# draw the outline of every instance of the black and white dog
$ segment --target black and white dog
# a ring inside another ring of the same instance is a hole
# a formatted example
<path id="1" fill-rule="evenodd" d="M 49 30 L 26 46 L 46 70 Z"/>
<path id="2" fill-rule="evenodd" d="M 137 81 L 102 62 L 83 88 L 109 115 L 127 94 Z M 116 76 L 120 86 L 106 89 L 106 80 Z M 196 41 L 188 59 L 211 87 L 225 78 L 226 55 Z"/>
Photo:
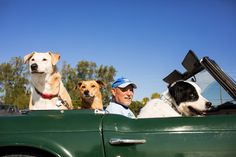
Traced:
<path id="1" fill-rule="evenodd" d="M 210 102 L 205 98 L 201 95 L 201 89 L 196 83 L 188 81 L 178 81 L 171 84 L 166 92 L 164 92 L 160 99 L 154 99 L 148 102 L 141 110 L 138 116 L 138 118 L 142 118 L 163 117 L 172 117 L 187 116 L 191 116 L 202 115 L 211 108 L 211 102 Z"/>

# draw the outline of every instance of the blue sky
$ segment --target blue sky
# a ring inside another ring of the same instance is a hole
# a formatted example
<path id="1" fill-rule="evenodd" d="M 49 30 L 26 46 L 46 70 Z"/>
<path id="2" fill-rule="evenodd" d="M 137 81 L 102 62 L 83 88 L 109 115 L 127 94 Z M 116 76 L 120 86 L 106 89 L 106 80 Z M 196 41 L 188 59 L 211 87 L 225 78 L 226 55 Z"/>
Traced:
<path id="1" fill-rule="evenodd" d="M 135 91 L 135 100 L 140 100 L 144 97 L 150 97 L 152 93 L 156 92 L 161 93 L 166 89 L 166 84 L 161 80 L 175 68 L 182 72 L 184 71 L 181 65 L 182 60 L 190 48 L 200 57 L 208 56 L 216 60 L 219 65 L 236 80 L 236 68 L 235 64 L 236 56 L 236 1 L 232 0 L 105 0 L 74 0 L 0 0 L 0 63 L 9 61 L 12 57 L 23 56 L 33 51 L 45 52 L 50 50 L 61 54 L 61 59 L 59 65 L 59 69 L 64 61 L 65 61 L 74 67 L 79 61 L 84 60 L 96 62 L 98 66 L 101 65 L 111 65 L 115 67 L 117 71 L 116 77 L 124 76 L 134 81 L 138 87 Z"/>

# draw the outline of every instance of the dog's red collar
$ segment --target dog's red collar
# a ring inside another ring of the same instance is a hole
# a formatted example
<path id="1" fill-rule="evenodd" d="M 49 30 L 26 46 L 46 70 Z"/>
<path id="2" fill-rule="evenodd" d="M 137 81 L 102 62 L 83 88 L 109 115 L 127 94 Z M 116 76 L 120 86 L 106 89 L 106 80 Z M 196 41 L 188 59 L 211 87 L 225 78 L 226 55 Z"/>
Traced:
<path id="1" fill-rule="evenodd" d="M 51 100 L 52 98 L 57 97 L 58 97 L 58 94 L 55 95 L 51 94 L 46 94 L 42 93 L 35 88 L 35 90 L 42 98 Z"/>

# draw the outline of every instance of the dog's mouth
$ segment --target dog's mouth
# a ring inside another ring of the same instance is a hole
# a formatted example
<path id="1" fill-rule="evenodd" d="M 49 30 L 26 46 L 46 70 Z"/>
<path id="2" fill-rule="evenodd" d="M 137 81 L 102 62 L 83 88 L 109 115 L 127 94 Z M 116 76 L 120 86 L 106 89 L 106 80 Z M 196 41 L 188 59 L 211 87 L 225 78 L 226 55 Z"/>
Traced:
<path id="1" fill-rule="evenodd" d="M 32 71 L 31 74 L 44 74 L 44 72 Z"/>
<path id="2" fill-rule="evenodd" d="M 46 72 L 42 72 L 41 70 L 41 72 L 37 70 L 39 69 L 32 69 L 31 67 L 31 74 L 44 74 Z"/>
<path id="3" fill-rule="evenodd" d="M 85 102 L 90 104 L 93 103 L 95 96 L 85 95 L 84 94 L 83 99 Z"/>
<path id="4" fill-rule="evenodd" d="M 88 98 L 92 99 L 96 96 L 85 95 L 86 98 Z"/>
<path id="5" fill-rule="evenodd" d="M 206 113 L 204 111 L 200 111 L 196 109 L 191 106 L 188 106 L 188 108 L 190 111 L 192 115 L 204 115 Z"/>
<path id="6" fill-rule="evenodd" d="M 95 97 L 96 96 L 92 96 L 88 94 L 84 94 L 84 98 L 88 100 L 93 101 Z"/>

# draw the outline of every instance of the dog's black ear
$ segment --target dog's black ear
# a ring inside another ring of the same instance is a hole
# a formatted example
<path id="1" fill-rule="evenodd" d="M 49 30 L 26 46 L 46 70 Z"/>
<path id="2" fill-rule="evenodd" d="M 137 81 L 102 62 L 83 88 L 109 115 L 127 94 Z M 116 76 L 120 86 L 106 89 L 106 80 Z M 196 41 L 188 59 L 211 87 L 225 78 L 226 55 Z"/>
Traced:
<path id="1" fill-rule="evenodd" d="M 179 82 L 176 82 L 170 86 L 169 87 L 169 92 L 171 96 L 172 96 L 178 106 L 181 102 L 182 102 L 184 98 L 183 99 L 185 91 L 184 84 L 186 84 L 182 81 Z"/>
<path id="2" fill-rule="evenodd" d="M 95 81 L 100 85 L 100 89 L 101 88 L 105 87 L 105 84 L 102 82 L 104 81 L 98 80 Z"/>
<path id="3" fill-rule="evenodd" d="M 77 89 L 82 85 L 82 81 L 79 81 L 75 87 L 74 89 L 76 90 Z"/>

